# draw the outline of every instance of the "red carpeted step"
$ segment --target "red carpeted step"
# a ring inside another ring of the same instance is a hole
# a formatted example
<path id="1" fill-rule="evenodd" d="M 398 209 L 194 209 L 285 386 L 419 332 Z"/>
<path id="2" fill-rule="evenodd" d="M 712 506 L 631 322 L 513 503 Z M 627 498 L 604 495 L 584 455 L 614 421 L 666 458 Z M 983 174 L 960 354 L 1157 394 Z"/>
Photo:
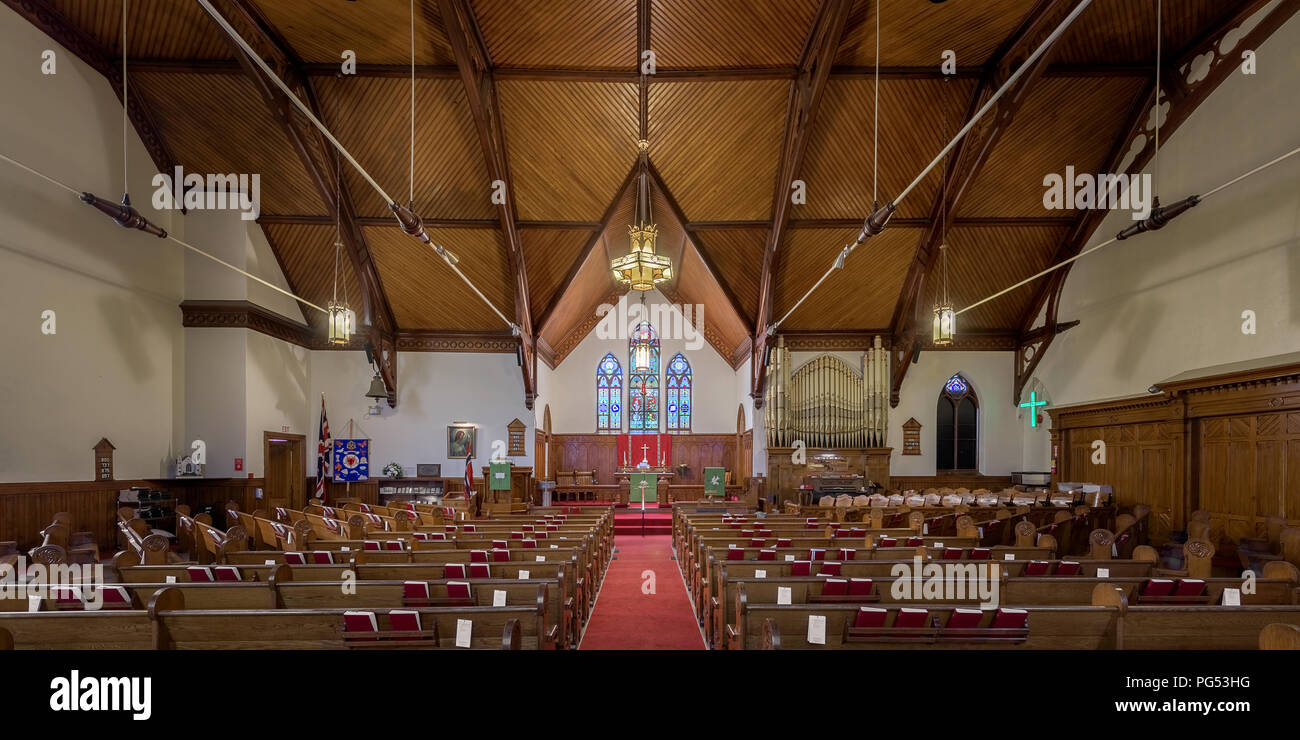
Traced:
<path id="1" fill-rule="evenodd" d="M 670 536 L 665 534 L 645 537 L 619 537 L 616 541 L 616 559 L 610 564 L 580 646 L 584 650 L 703 650 L 705 645 L 676 563 L 672 558 Z M 646 593 L 642 585 L 648 583 L 651 574 L 654 582 L 653 593 Z"/>

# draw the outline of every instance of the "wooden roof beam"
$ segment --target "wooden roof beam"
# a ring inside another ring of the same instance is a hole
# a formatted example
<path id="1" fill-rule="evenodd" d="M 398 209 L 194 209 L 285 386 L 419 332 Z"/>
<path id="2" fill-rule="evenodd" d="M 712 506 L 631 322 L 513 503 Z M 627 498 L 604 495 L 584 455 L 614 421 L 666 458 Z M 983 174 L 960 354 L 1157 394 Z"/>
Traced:
<path id="1" fill-rule="evenodd" d="M 930 212 L 929 225 L 922 234 L 900 294 L 891 323 L 893 339 L 890 404 L 897 407 L 902 383 L 911 364 L 910 359 L 918 347 L 917 333 L 927 281 L 939 258 L 944 214 L 954 212 L 968 188 L 975 180 L 1036 82 L 1047 68 L 1063 34 L 1034 63 L 998 101 L 995 107 L 955 146 L 946 166 L 946 203 L 945 188 L 936 193 Z M 1042 0 L 1016 32 L 1004 42 L 986 66 L 981 80 L 973 94 L 964 120 L 968 120 L 984 105 L 1073 9 L 1075 0 Z"/>
<path id="2" fill-rule="evenodd" d="M 492 71 L 495 80 L 571 82 L 636 83 L 640 77 L 638 70 L 552 67 L 513 67 L 493 66 Z M 799 75 L 796 67 L 756 67 L 727 68 L 660 68 L 654 77 L 654 83 L 777 80 L 793 80 Z M 132 68 L 152 73 L 169 74 L 238 74 L 242 70 L 235 59 L 191 59 L 143 58 L 130 61 Z M 1123 64 L 1075 64 L 1051 64 L 1043 73 L 1044 77 L 1085 78 L 1089 77 L 1128 78 L 1149 76 L 1150 70 L 1148 66 Z M 959 79 L 979 80 L 983 74 L 985 67 L 959 66 L 954 75 L 945 75 L 935 66 L 881 66 L 879 75 L 882 80 L 943 79 L 954 76 Z M 410 79 L 411 65 L 371 63 L 359 63 L 348 77 Z M 461 79 L 458 66 L 417 64 L 414 75 L 419 79 Z M 841 65 L 832 67 L 830 79 L 875 79 L 875 67 Z M 333 62 L 304 62 L 301 68 L 310 76 L 342 76 L 341 64 Z M 120 67 L 120 59 L 114 58 L 109 60 Z M 20 0 L 3 0 L 10 5 Z"/>
<path id="3" fill-rule="evenodd" d="M 807 38 L 789 96 L 781 157 L 774 186 L 771 225 L 762 260 L 755 330 L 751 351 L 751 395 L 755 408 L 762 407 L 766 367 L 764 363 L 768 329 L 772 320 L 776 272 L 779 265 L 779 250 L 790 214 L 791 199 L 790 184 L 798 177 L 811 132 L 834 62 L 852 4 L 849 0 L 824 0 Z"/>
<path id="4" fill-rule="evenodd" d="M 503 235 L 507 268 L 514 277 L 515 324 L 518 328 L 522 360 L 521 364 L 526 407 L 532 410 L 537 391 L 537 358 L 524 253 L 518 227 L 513 187 L 499 101 L 495 85 L 490 55 L 468 0 L 439 0 L 438 4 L 444 28 L 463 81 L 471 114 L 480 140 L 490 179 L 504 184 L 507 202 L 497 209 Z"/>
<path id="5" fill-rule="evenodd" d="M 375 360 L 387 388 L 389 406 L 396 406 L 397 378 L 396 322 L 360 225 L 345 181 L 335 183 L 335 167 L 333 146 L 291 103 L 233 41 L 229 39 L 235 56 L 283 130 L 309 175 L 324 203 L 336 207 L 339 216 L 342 241 L 352 260 L 361 288 L 364 320 L 369 326 L 369 338 L 375 352 Z M 217 0 L 213 4 L 222 6 L 228 19 L 236 15 L 258 35 L 246 41 L 264 53 L 271 53 L 267 63 L 285 83 L 317 117 L 323 120 L 316 97 L 298 56 L 252 0 Z"/>

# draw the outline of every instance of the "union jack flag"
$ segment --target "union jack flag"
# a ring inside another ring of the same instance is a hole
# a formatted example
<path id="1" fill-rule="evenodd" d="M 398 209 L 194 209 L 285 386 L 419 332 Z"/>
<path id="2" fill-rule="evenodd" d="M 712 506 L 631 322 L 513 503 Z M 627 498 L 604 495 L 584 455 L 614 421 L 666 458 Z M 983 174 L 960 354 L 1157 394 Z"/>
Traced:
<path id="1" fill-rule="evenodd" d="M 319 432 L 318 437 L 317 466 L 315 496 L 323 501 L 326 499 L 327 477 L 332 469 L 329 458 L 331 448 L 329 427 L 326 415 L 324 394 L 322 394 L 322 401 Z"/>

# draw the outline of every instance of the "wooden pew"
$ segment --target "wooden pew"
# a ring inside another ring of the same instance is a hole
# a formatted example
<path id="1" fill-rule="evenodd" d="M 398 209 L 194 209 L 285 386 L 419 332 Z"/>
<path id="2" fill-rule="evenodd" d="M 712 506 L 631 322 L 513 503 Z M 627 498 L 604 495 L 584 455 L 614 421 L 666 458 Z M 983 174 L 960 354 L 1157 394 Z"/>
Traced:
<path id="1" fill-rule="evenodd" d="M 851 631 L 861 605 L 814 605 L 742 604 L 734 634 L 728 634 L 728 640 L 741 649 L 850 649 L 867 650 L 966 649 L 1106 649 L 1114 647 L 1114 626 L 1118 617 L 1118 608 L 1105 606 L 1027 607 L 1027 628 L 1021 636 L 962 634 L 946 639 L 935 629 L 932 634 L 894 633 L 887 626 L 865 639 L 856 639 Z M 809 616 L 825 616 L 825 644 L 811 644 L 807 641 Z M 926 623 L 937 620 L 939 625 L 946 625 L 957 607 L 927 605 Z M 887 625 L 893 625 L 903 607 L 885 607 Z M 1004 641 L 990 641 L 993 636 L 1012 638 Z"/>

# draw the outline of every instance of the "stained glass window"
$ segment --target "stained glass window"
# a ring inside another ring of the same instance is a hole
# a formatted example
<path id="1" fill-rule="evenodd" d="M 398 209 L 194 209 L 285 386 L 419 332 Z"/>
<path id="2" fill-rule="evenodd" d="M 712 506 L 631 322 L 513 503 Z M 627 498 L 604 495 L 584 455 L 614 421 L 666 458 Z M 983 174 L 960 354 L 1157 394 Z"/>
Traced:
<path id="1" fill-rule="evenodd" d="M 628 391 L 629 433 L 659 433 L 660 369 L 660 342 L 651 324 L 643 323 L 636 327 L 629 341 L 629 355 L 630 361 Z M 637 368 L 637 354 L 639 346 L 643 354 L 644 368 Z"/>
<path id="2" fill-rule="evenodd" d="M 677 353 L 670 361 L 666 369 L 664 381 L 666 428 L 670 431 L 689 431 L 691 427 L 692 381 L 692 370 L 690 364 L 681 353 Z"/>
<path id="3" fill-rule="evenodd" d="M 958 373 L 950 378 L 945 387 L 949 394 L 957 396 L 965 394 L 969 388 L 966 382 Z"/>
<path id="4" fill-rule="evenodd" d="M 622 368 L 613 353 L 608 353 L 599 362 L 596 371 L 596 431 L 622 431 Z"/>
<path id="5" fill-rule="evenodd" d="M 959 374 L 955 374 L 945 384 L 937 403 L 936 428 L 936 470 L 977 470 L 978 401 L 968 382 Z"/>

